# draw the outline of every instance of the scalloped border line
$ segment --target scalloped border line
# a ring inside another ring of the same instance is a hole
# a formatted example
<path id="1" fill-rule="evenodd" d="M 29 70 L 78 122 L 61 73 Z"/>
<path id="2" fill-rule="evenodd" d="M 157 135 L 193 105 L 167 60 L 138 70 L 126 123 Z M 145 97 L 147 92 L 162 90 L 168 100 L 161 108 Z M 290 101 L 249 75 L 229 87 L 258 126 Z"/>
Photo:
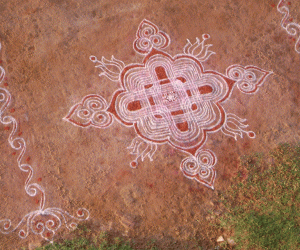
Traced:
<path id="1" fill-rule="evenodd" d="M 17 231 L 20 238 L 24 239 L 31 233 L 39 235 L 44 239 L 53 243 L 53 238 L 57 231 L 63 226 L 64 226 L 70 230 L 75 229 L 80 221 L 84 221 L 88 219 L 90 215 L 89 211 L 87 209 L 83 208 L 78 209 L 75 216 L 74 216 L 63 210 L 55 207 L 49 208 L 45 208 L 45 203 L 46 197 L 44 188 L 39 184 L 32 182 L 32 179 L 34 171 L 31 165 L 27 163 L 24 163 L 24 156 L 26 152 L 26 141 L 21 137 L 16 135 L 16 133 L 18 126 L 17 120 L 13 117 L 9 115 L 4 115 L 5 110 L 10 106 L 11 100 L 11 95 L 9 91 L 2 86 L 3 81 L 6 80 L 4 67 L 0 66 L 0 123 L 7 127 L 8 125 L 12 127 L 11 131 L 8 137 L 8 141 L 12 149 L 18 151 L 17 164 L 19 170 L 27 173 L 27 178 L 25 182 L 25 187 L 26 194 L 32 197 L 39 195 L 40 197 L 38 209 L 25 215 L 17 225 L 13 225 L 12 220 L 8 218 L 2 219 L 0 217 L 0 233 L 7 234 Z M 7 86 L 6 82 L 3 86 Z M 0 44 L 0 51 L 1 49 L 1 42 Z"/>

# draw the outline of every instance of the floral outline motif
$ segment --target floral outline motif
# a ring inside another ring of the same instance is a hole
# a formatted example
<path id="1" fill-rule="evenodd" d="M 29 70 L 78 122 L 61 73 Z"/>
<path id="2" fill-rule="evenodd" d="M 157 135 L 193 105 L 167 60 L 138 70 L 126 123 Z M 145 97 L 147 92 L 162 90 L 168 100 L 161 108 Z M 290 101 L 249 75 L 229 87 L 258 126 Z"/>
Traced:
<path id="1" fill-rule="evenodd" d="M 182 53 L 173 57 L 163 50 L 170 44 L 169 36 L 148 20 L 143 20 L 139 26 L 132 48 L 138 53 L 144 55 L 143 63 L 134 63 L 126 66 L 123 62 L 114 58 L 110 60 L 103 58 L 99 60 L 94 56 L 90 56 L 90 60 L 101 70 L 99 76 L 103 75 L 120 84 L 120 88 L 116 90 L 107 108 L 103 108 L 102 112 L 112 116 L 124 125 L 135 129 L 137 136 L 128 148 L 137 158 L 129 164 L 134 168 L 138 165 L 138 159 L 143 160 L 147 157 L 151 160 L 159 144 L 166 143 L 190 155 L 181 162 L 180 168 L 186 177 L 197 181 L 213 189 L 216 176 L 215 167 L 217 159 L 212 151 L 203 148 L 209 133 L 221 131 L 226 135 L 234 137 L 241 137 L 245 134 L 250 138 L 255 138 L 255 132 L 246 130 L 245 121 L 233 114 L 227 113 L 222 105 L 231 95 L 232 91 L 235 86 L 242 92 L 248 94 L 256 93 L 265 80 L 272 72 L 263 70 L 255 66 L 247 66 L 233 65 L 227 68 L 225 75 L 212 70 L 205 70 L 203 64 L 214 52 L 210 50 L 211 44 L 205 44 L 206 40 L 210 38 L 209 34 L 204 34 L 201 41 L 197 38 L 193 45 L 188 39 Z M 87 119 L 80 124 L 74 122 L 78 117 L 79 110 L 72 108 L 64 119 L 78 126 L 85 127 Z"/>

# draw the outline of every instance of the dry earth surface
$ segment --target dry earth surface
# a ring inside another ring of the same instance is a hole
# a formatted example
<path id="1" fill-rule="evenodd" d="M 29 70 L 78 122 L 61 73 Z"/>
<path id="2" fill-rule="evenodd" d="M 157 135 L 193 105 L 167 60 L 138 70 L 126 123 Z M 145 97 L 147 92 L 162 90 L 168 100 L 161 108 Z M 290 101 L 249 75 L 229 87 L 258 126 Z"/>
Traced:
<path id="1" fill-rule="evenodd" d="M 227 189 L 238 170 L 241 156 L 255 152 L 267 152 L 281 142 L 299 142 L 300 56 L 294 49 L 296 37 L 291 37 L 280 25 L 282 15 L 276 10 L 277 0 L 191 0 L 187 1 L 165 0 L 146 1 L 142 0 L 88 0 L 0 0 L 0 14 L 1 66 L 5 69 L 7 78 L 0 85 L 12 94 L 11 106 L 5 110 L 5 115 L 12 115 L 18 122 L 17 132 L 28 143 L 23 162 L 31 165 L 33 169 L 32 183 L 36 183 L 45 189 L 45 208 L 59 208 L 73 215 L 83 206 L 90 212 L 89 224 L 94 230 L 113 231 L 140 241 L 155 239 L 161 243 L 175 241 L 186 242 L 196 238 L 203 242 L 203 246 L 211 246 L 222 232 L 212 230 L 209 224 L 214 222 L 209 213 L 223 214 L 224 209 L 218 201 L 218 194 Z M 247 119 L 250 129 L 256 133 L 255 140 L 247 137 L 235 139 L 218 132 L 209 134 L 205 147 L 213 151 L 217 157 L 215 191 L 185 177 L 180 170 L 180 163 L 187 154 L 167 144 L 159 145 L 152 162 L 147 158 L 134 169 L 128 165 L 135 158 L 127 148 L 136 135 L 135 130 L 115 121 L 109 128 L 101 129 L 95 127 L 81 128 L 63 120 L 72 106 L 81 101 L 87 94 L 99 94 L 109 101 L 120 84 L 98 76 L 99 72 L 89 58 L 93 55 L 110 59 L 112 55 L 126 64 L 142 62 L 143 57 L 135 52 L 132 45 L 136 37 L 136 32 L 143 18 L 151 21 L 170 36 L 172 44 L 165 50 L 173 56 L 181 52 L 188 38 L 193 43 L 204 34 L 210 34 L 211 51 L 217 52 L 203 63 L 204 68 L 225 74 L 226 68 L 236 63 L 243 66 L 252 65 L 273 72 L 255 94 L 247 95 L 235 88 L 229 100 L 223 105 L 226 111 Z M 28 174 L 18 168 L 17 157 L 7 141 L 12 127 L 1 124 L 0 129 L 0 203 L 1 219 L 10 219 L 15 227 L 27 213 L 38 210 L 42 201 L 40 195 L 32 197 L 25 193 L 24 184 Z M 8 234 L 0 234 L 0 249 L 19 249 L 33 243 L 44 242 L 42 237 L 31 233 L 24 239 L 20 239 L 17 230 Z M 300 3 L 292 0 L 289 8 L 294 21 L 300 22 Z M 57 232 L 65 231 L 63 225 Z"/>

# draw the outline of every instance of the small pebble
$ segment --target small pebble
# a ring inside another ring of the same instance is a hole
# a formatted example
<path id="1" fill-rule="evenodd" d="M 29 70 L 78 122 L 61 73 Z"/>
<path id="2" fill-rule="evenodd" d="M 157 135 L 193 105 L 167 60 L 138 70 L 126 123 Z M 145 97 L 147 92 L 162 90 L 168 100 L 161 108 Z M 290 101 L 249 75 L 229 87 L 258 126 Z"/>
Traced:
<path id="1" fill-rule="evenodd" d="M 226 240 L 224 240 L 223 236 L 219 236 L 217 240 L 217 242 L 224 242 Z"/>

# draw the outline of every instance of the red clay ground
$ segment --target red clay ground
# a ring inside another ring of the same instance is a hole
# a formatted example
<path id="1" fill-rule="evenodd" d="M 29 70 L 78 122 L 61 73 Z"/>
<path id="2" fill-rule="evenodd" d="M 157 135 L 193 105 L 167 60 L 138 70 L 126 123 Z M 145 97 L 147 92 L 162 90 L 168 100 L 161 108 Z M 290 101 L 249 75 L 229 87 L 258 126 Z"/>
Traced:
<path id="1" fill-rule="evenodd" d="M 297 37 L 290 36 L 280 25 L 282 15 L 276 9 L 277 1 L 271 0 L 260 1 L 256 0 L 177 1 L 173 0 L 137 1 L 118 0 L 88 1 L 34 0 L 28 1 L 0 0 L 1 65 L 6 71 L 6 80 L 1 83 L 12 95 L 11 105 L 4 114 L 14 116 L 19 125 L 17 133 L 21 132 L 28 146 L 22 161 L 31 165 L 34 171 L 32 181 L 42 186 L 46 194 L 45 208 L 59 208 L 73 215 L 82 206 L 90 211 L 89 223 L 94 229 L 114 231 L 134 239 L 148 239 L 186 241 L 196 238 L 208 244 L 215 241 L 221 232 L 211 231 L 208 223 L 214 223 L 211 213 L 220 214 L 224 211 L 218 200 L 217 194 L 227 189 L 238 170 L 240 156 L 256 152 L 267 152 L 281 142 L 299 142 L 300 56 L 294 48 Z M 254 95 L 247 95 L 234 88 L 231 98 L 223 105 L 226 111 L 247 119 L 250 129 L 256 133 L 256 139 L 240 138 L 236 141 L 220 132 L 209 134 L 205 147 L 215 152 L 218 162 L 215 168 L 217 172 L 214 191 L 182 175 L 179 166 L 186 154 L 168 145 L 159 145 L 152 162 L 147 158 L 134 170 L 128 165 L 134 158 L 127 149 L 135 135 L 134 129 L 123 126 L 117 122 L 107 129 L 77 127 L 63 120 L 70 108 L 89 94 L 99 94 L 109 101 L 119 84 L 100 76 L 89 59 L 90 55 L 109 58 L 113 55 L 126 64 L 141 62 L 143 57 L 134 52 L 132 45 L 136 37 L 136 29 L 145 17 L 170 36 L 172 44 L 166 49 L 172 56 L 181 53 L 187 39 L 193 42 L 207 32 L 211 37 L 209 43 L 213 44 L 212 50 L 217 53 L 203 63 L 205 69 L 225 73 L 226 68 L 233 64 L 252 65 L 274 72 Z M 18 169 L 17 156 L 7 142 L 12 127 L 0 125 L 0 197 L 1 219 L 11 219 L 14 226 L 27 214 L 38 209 L 41 202 L 40 196 L 31 197 L 26 194 L 23 186 L 28 175 Z M 43 240 L 32 233 L 25 239 L 20 239 L 17 231 L 7 234 L 0 234 L 0 249 L 18 249 Z M 299 3 L 293 0 L 289 6 L 294 22 L 300 22 Z"/>

